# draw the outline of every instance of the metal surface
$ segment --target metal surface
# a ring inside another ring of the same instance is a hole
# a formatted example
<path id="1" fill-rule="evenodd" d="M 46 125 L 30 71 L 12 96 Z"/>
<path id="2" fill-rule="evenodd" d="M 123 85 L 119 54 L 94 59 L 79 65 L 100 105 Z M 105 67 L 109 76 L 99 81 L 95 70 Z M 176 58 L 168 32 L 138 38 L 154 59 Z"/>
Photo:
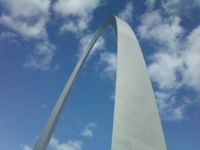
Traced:
<path id="1" fill-rule="evenodd" d="M 75 79 L 81 67 L 86 59 L 92 48 L 102 32 L 107 26 L 112 25 L 114 29 L 117 36 L 117 61 L 116 84 L 115 100 L 114 117 L 113 123 L 112 146 L 112 150 L 166 150 L 165 142 L 154 96 L 150 81 L 147 72 L 146 66 L 143 57 L 142 53 L 135 35 L 129 25 L 120 19 L 114 16 L 107 19 L 96 32 L 92 40 L 85 51 L 84 51 L 64 88 L 52 111 L 48 120 L 44 128 L 33 149 L 34 150 L 45 150 L 47 147 L 51 137 L 57 121 L 64 106 L 67 97 Z"/>

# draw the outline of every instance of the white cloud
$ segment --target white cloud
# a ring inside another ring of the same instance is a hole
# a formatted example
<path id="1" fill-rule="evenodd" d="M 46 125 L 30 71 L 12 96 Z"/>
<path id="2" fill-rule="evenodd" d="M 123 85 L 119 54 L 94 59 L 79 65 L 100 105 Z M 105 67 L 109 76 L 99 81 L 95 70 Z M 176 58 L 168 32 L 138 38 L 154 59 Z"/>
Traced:
<path id="1" fill-rule="evenodd" d="M 52 150 L 82 150 L 83 144 L 83 142 L 79 140 L 70 140 L 66 142 L 62 143 L 60 143 L 60 142 L 57 138 L 53 137 L 52 137 L 49 143 L 49 148 Z M 31 147 L 27 145 L 23 145 L 22 150 L 32 150 L 32 147 Z"/>
<path id="2" fill-rule="evenodd" d="M 153 12 L 148 12 L 142 16 L 141 20 L 141 24 L 138 28 L 138 30 L 140 35 L 143 39 L 152 40 L 156 41 L 158 44 L 162 44 L 168 50 L 172 49 L 173 50 L 178 49 L 180 44 L 179 37 L 182 37 L 184 30 L 180 25 L 181 19 L 177 16 L 172 16 L 168 18 L 166 17 L 165 19 L 161 16 L 159 11 L 151 11 Z"/>
<path id="3" fill-rule="evenodd" d="M 101 52 L 100 58 L 100 62 L 101 64 L 105 64 L 105 68 L 103 69 L 102 76 L 104 77 L 108 77 L 112 79 L 114 79 L 116 71 L 117 64 L 116 60 L 117 62 L 116 54 L 111 52 L 103 52 L 102 54 Z"/>
<path id="4" fill-rule="evenodd" d="M 16 17 L 30 17 L 47 16 L 48 14 L 48 10 L 50 6 L 50 0 L 18 0 L 0 0 L 5 6 L 6 8 L 9 12 L 11 16 Z"/>
<path id="5" fill-rule="evenodd" d="M 84 141 L 83 143 L 83 141 L 78 139 L 74 140 L 69 140 L 65 142 L 60 142 L 60 140 L 54 137 L 52 137 L 49 143 L 48 148 L 52 150 L 82 150 L 83 148 Z M 97 125 L 97 123 L 95 122 L 90 122 L 92 123 L 88 123 L 85 127 L 81 133 L 81 137 L 82 136 L 86 138 L 93 137 L 94 135 L 93 131 L 94 129 Z M 32 150 L 32 147 L 31 147 L 27 145 L 23 145 L 22 148 L 22 150 Z M 43 107 L 46 108 L 46 106 Z"/>
<path id="6" fill-rule="evenodd" d="M 61 27 L 61 31 L 68 31 L 79 34 L 89 26 L 89 24 L 93 17 L 93 13 L 96 8 L 100 6 L 100 4 L 101 0 L 83 0 L 85 1 L 79 0 L 59 0 L 54 4 L 53 8 L 56 13 L 62 16 L 64 20 L 65 20 L 63 25 Z"/>
<path id="7" fill-rule="evenodd" d="M 186 41 L 184 47 L 186 48 L 182 55 L 184 62 L 185 68 L 183 72 L 183 83 L 189 87 L 191 87 L 197 91 L 200 92 L 200 69 L 198 69 L 200 65 L 200 42 L 199 44 L 200 38 L 200 26 L 197 26 L 196 28 L 192 30 L 190 34 L 187 36 Z"/>
<path id="8" fill-rule="evenodd" d="M 172 92 L 156 91 L 155 94 L 157 101 L 157 102 L 159 109 L 160 114 L 162 119 L 165 120 L 171 120 L 176 121 L 181 120 L 185 118 L 186 118 L 185 115 L 186 108 L 190 105 L 192 101 L 186 100 L 188 99 L 181 100 L 181 103 L 179 104 L 180 99 L 177 99 L 176 94 L 176 92 Z"/>
<path id="9" fill-rule="evenodd" d="M 92 122 L 94 123 L 89 123 L 83 130 L 81 133 L 82 136 L 85 137 L 93 137 L 93 130 L 96 126 L 96 123 Z"/>
<path id="10" fill-rule="evenodd" d="M 156 96 L 158 103 L 159 108 L 161 115 L 164 119 L 173 120 L 180 120 L 185 118 L 185 110 L 193 101 L 193 104 L 195 100 L 189 100 L 185 101 L 184 98 L 180 99 L 176 95 L 186 86 L 191 88 L 192 90 L 199 91 L 200 81 L 200 71 L 197 69 L 200 64 L 200 45 L 198 41 L 200 37 L 200 27 L 197 27 L 187 35 L 184 33 L 188 32 L 181 26 L 181 19 L 176 14 L 172 15 L 171 12 L 163 17 L 160 12 L 160 10 L 155 10 L 146 12 L 141 18 L 141 23 L 138 27 L 138 32 L 141 38 L 148 41 L 152 47 L 157 51 L 150 56 L 149 57 L 150 63 L 148 66 L 149 73 L 152 80 L 157 86 Z"/>
<path id="11" fill-rule="evenodd" d="M 200 1 L 198 0 L 194 0 L 194 6 L 200 7 Z"/>
<path id="12" fill-rule="evenodd" d="M 3 31 L 5 32 L 1 32 L 0 35 L 0 41 L 5 42 L 9 42 L 7 43 L 14 44 L 15 46 L 18 45 L 19 45 L 19 43 L 17 39 L 18 37 L 18 35 L 12 32 L 8 31 Z"/>
<path id="13" fill-rule="evenodd" d="M 0 16 L 0 23 L 12 31 L 16 34 L 20 35 L 24 40 L 36 40 L 32 42 L 36 42 L 35 48 L 32 53 L 31 55 L 25 63 L 25 68 L 30 68 L 36 70 L 43 70 L 41 71 L 49 70 L 51 67 L 51 62 L 55 53 L 55 46 L 51 43 L 49 42 L 48 35 L 46 29 L 46 25 L 48 21 L 49 17 L 49 11 L 51 3 L 51 1 L 49 0 L 16 0 L 18 1 L 12 0 L 0 0 L 0 2 L 4 7 L 6 11 L 2 12 Z"/>
<path id="14" fill-rule="evenodd" d="M 87 137 L 93 137 L 93 133 L 91 129 L 87 128 L 83 130 L 81 134 L 82 136 Z"/>
<path id="15" fill-rule="evenodd" d="M 3 32 L 0 34 L 0 39 L 4 40 L 5 39 L 16 38 L 17 36 L 17 35 L 11 32 L 7 31 Z"/>
<path id="16" fill-rule="evenodd" d="M 88 26 L 91 20 L 91 16 L 87 16 L 89 17 L 83 17 L 77 18 L 74 20 L 69 20 L 62 25 L 60 29 L 61 32 L 68 31 L 73 32 L 71 33 L 76 33 L 78 34 L 81 30 L 81 32 L 86 29 L 87 29 Z"/>
<path id="17" fill-rule="evenodd" d="M 27 58 L 29 59 L 25 62 L 24 67 L 26 68 L 30 68 L 34 70 L 38 70 L 45 71 L 51 69 L 51 63 L 53 58 L 55 54 L 55 46 L 50 43 L 48 42 L 50 41 L 42 41 L 44 42 L 39 42 L 36 46 L 35 50 L 34 50 L 32 55 Z"/>
<path id="18" fill-rule="evenodd" d="M 151 58 L 153 61 L 149 66 L 148 68 L 150 76 L 153 82 L 157 83 L 158 85 L 161 90 L 173 90 L 180 87 L 179 82 L 179 81 L 177 77 L 177 73 L 181 71 L 183 63 L 182 60 L 175 56 L 170 55 L 172 54 L 166 53 L 155 53 Z"/>
<path id="19" fill-rule="evenodd" d="M 161 5 L 163 9 L 163 11 L 165 11 L 169 14 L 179 14 L 190 15 L 192 11 L 196 8 L 199 9 L 200 7 L 200 1 L 198 0 L 189 0 L 191 1 L 185 0 L 162 0 L 161 3 Z"/>
<path id="20" fill-rule="evenodd" d="M 90 12 L 91 14 L 93 10 L 98 7 L 98 6 L 100 2 L 100 0 L 83 0 L 85 1 L 79 0 L 59 0 L 55 3 L 54 8 L 55 11 L 63 16 L 87 16 Z"/>
<path id="21" fill-rule="evenodd" d="M 183 3 L 183 1 L 186 1 L 184 0 L 164 0 L 166 1 L 161 1 L 162 6 L 164 9 L 165 10 L 169 13 L 174 13 L 178 11 L 179 11 L 179 10 L 181 7 Z"/>
<path id="22" fill-rule="evenodd" d="M 125 6 L 125 8 L 120 12 L 119 12 L 118 16 L 124 20 L 128 21 L 128 22 L 133 20 L 133 3 L 132 2 L 128 2 Z"/>
<path id="23" fill-rule="evenodd" d="M 59 140 L 53 137 L 52 137 L 49 144 L 50 145 L 48 146 L 54 150 L 81 150 L 83 145 L 83 142 L 78 140 L 73 140 L 75 141 L 70 140 L 64 143 L 60 143 Z"/>
<path id="24" fill-rule="evenodd" d="M 29 22 L 24 20 L 20 20 L 19 18 L 14 18 L 8 15 L 3 14 L 3 15 L 0 16 L 0 23 L 7 27 L 11 29 L 22 36 L 22 37 L 29 38 L 33 38 L 38 39 L 46 37 L 47 35 L 45 27 L 45 20 L 42 19 L 37 21 L 38 22 L 30 23 Z"/>
<path id="25" fill-rule="evenodd" d="M 159 84 L 160 89 L 173 89 L 174 85 L 179 85 L 178 81 L 179 82 L 195 89 L 198 89 L 200 82 L 199 78 L 200 72 L 198 69 L 194 69 L 200 64 L 199 56 L 200 52 L 200 46 L 199 42 L 197 42 L 200 37 L 200 27 L 196 27 L 189 35 L 184 37 L 183 35 L 186 31 L 180 25 L 180 20 L 176 17 L 171 17 L 175 19 L 167 19 L 163 20 L 158 12 L 153 12 L 148 14 L 144 14 L 147 16 L 143 16 L 142 24 L 138 28 L 139 33 L 142 38 L 148 40 L 156 45 L 157 52 L 150 57 L 152 61 L 148 68 L 149 68 L 150 75 L 153 81 Z M 179 78 L 176 73 L 179 73 L 183 79 L 182 78 L 178 80 L 176 79 Z M 148 20 L 152 20 L 152 22 L 148 22 Z"/>
<path id="26" fill-rule="evenodd" d="M 42 38 L 46 35 L 46 31 L 45 26 L 48 19 L 49 10 L 50 6 L 50 1 L 48 0 L 29 0 L 31 1 L 21 0 L 16 1 L 14 0 L 1 0 L 0 3 L 4 4 L 2 5 L 7 9 L 6 13 L 2 13 L 0 19 L 0 23 L 11 29 L 26 38 Z"/>
<path id="27" fill-rule="evenodd" d="M 165 20 L 161 15 L 159 11 L 151 11 L 153 12 L 148 12 L 141 17 L 141 24 L 138 28 L 139 33 L 142 39 L 148 40 L 148 41 L 152 43 L 153 42 L 155 46 L 153 47 L 158 51 L 151 56 L 150 57 L 151 63 L 148 67 L 150 76 L 153 82 L 157 83 L 159 88 L 162 90 L 173 90 L 177 89 L 180 85 L 179 80 L 177 76 L 177 74 L 181 72 L 183 67 L 183 60 L 180 58 L 181 42 L 184 31 L 184 30 L 180 25 L 180 18 L 177 16 L 171 16 L 167 18 L 166 16 Z"/>
<path id="28" fill-rule="evenodd" d="M 31 147 L 27 145 L 23 145 L 22 150 L 32 150 L 32 148 Z"/>
<path id="29" fill-rule="evenodd" d="M 156 1 L 157 0 L 146 0 L 145 5 L 148 7 L 146 8 L 150 10 L 154 9 Z"/>

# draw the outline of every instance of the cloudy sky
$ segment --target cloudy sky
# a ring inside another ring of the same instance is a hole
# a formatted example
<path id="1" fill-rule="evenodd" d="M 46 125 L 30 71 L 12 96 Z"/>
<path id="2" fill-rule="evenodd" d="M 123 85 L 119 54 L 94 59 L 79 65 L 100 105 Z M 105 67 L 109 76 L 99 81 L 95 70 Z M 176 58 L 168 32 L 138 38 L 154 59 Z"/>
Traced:
<path id="1" fill-rule="evenodd" d="M 91 39 L 93 34 L 104 19 L 111 15 L 116 15 L 127 21 L 135 32 L 141 46 L 155 93 L 165 136 L 166 143 L 169 150 L 199 150 L 200 146 L 200 66 L 200 0 L 133 0 L 131 1 L 97 0 L 0 0 L 0 150 L 31 150 L 49 114 L 80 55 Z M 109 27 L 97 42 L 93 50 L 81 71 L 75 83 L 67 104 L 61 116 L 48 148 L 50 150 L 109 150 L 111 145 L 112 125 L 113 114 L 116 61 L 116 46 L 114 34 L 112 29 Z"/>

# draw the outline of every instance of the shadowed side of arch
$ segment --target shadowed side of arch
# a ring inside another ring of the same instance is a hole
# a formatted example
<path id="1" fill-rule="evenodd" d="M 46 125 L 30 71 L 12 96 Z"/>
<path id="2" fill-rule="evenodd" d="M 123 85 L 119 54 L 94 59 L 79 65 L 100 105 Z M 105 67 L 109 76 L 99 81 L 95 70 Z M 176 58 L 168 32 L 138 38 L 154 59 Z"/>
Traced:
<path id="1" fill-rule="evenodd" d="M 114 16 L 107 19 L 100 27 L 96 32 L 92 40 L 86 49 L 80 57 L 77 64 L 72 73 L 66 84 L 55 105 L 43 129 L 43 130 L 34 147 L 33 150 L 45 150 L 48 145 L 57 122 L 61 112 L 67 99 L 69 93 L 74 81 L 91 50 L 97 40 L 103 31 L 110 25 L 113 27 L 117 36 L 117 61 L 116 84 L 115 97 L 114 118 L 113 122 L 112 145 L 112 150 L 166 150 L 165 142 L 154 96 L 150 81 L 147 73 L 147 69 L 144 60 L 139 44 L 136 38 L 134 33 L 128 24 L 120 19 Z"/>

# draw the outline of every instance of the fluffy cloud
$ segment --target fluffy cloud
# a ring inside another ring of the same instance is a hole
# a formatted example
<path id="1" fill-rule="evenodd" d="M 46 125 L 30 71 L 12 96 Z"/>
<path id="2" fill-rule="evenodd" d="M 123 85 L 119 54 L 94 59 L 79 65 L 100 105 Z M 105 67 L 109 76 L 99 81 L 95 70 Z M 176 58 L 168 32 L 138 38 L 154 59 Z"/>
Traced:
<path id="1" fill-rule="evenodd" d="M 141 24 L 138 28 L 139 33 L 142 38 L 145 39 L 150 40 L 152 39 L 163 46 L 164 46 L 164 48 L 169 50 L 172 49 L 172 51 L 179 48 L 178 46 L 180 45 L 179 42 L 180 41 L 179 37 L 181 37 L 184 32 L 183 28 L 180 25 L 181 19 L 177 16 L 172 16 L 168 18 L 165 18 L 165 19 L 161 16 L 159 11 L 151 11 L 153 12 L 148 12 L 141 17 Z"/>
<path id="2" fill-rule="evenodd" d="M 161 1 L 161 5 L 163 9 L 163 10 L 170 14 L 178 14 L 185 13 L 186 11 L 186 15 L 190 14 L 193 8 L 194 10 L 195 6 L 196 8 L 200 8 L 200 1 L 198 0 L 189 0 L 191 1 L 185 0 L 163 0 Z"/>
<path id="3" fill-rule="evenodd" d="M 30 1 L 24 0 L 1 0 L 1 2 L 5 5 L 11 16 L 16 17 L 27 17 L 25 18 L 40 16 L 47 16 L 48 14 L 48 10 L 50 6 L 50 1 L 48 0 L 28 0 Z"/>
<path id="4" fill-rule="evenodd" d="M 36 70 L 41 70 L 43 71 L 51 69 L 51 62 L 55 53 L 55 46 L 51 43 L 49 42 L 48 35 L 46 29 L 46 25 L 48 21 L 49 17 L 49 13 L 50 5 L 51 5 L 50 0 L 16 0 L 18 1 L 12 0 L 0 0 L 0 2 L 4 7 L 5 9 L 0 16 L 0 24 L 1 24 L 10 29 L 16 34 L 20 35 L 24 40 L 32 40 L 36 43 L 35 48 L 32 53 L 28 58 L 24 65 L 26 68 L 30 68 Z"/>
<path id="5" fill-rule="evenodd" d="M 173 91 L 166 92 L 158 90 L 158 91 L 155 92 L 155 97 L 156 95 L 157 102 L 162 119 L 166 120 L 170 120 L 174 121 L 181 120 L 186 118 L 185 111 L 185 110 L 189 105 L 193 103 L 192 100 L 186 99 L 181 99 L 181 104 L 179 99 L 177 99 L 176 95 L 176 91 L 173 92 Z"/>
<path id="6" fill-rule="evenodd" d="M 52 44 L 48 42 L 50 41 L 42 41 L 44 42 L 40 42 L 36 44 L 35 49 L 31 55 L 32 56 L 29 56 L 27 61 L 25 62 L 24 67 L 26 68 L 30 68 L 34 70 L 38 70 L 45 71 L 50 69 L 52 60 L 54 56 L 55 52 L 55 46 Z"/>
<path id="7" fill-rule="evenodd" d="M 157 83 L 160 89 L 170 91 L 168 90 L 172 90 L 177 88 L 181 85 L 178 84 L 179 80 L 177 77 L 177 73 L 181 71 L 183 63 L 182 60 L 175 56 L 170 55 L 172 54 L 162 52 L 164 53 L 154 53 L 156 54 L 152 55 L 151 60 L 153 61 L 149 67 L 148 66 L 150 76 L 153 82 Z"/>
<path id="8" fill-rule="evenodd" d="M 3 31 L 5 32 L 0 33 L 0 41 L 7 42 L 10 44 L 13 44 L 18 45 L 19 43 L 17 39 L 18 35 L 12 32 L 8 31 Z"/>
<path id="9" fill-rule="evenodd" d="M 66 142 L 62 143 L 60 143 L 60 142 L 57 138 L 53 137 L 52 137 L 49 144 L 49 148 L 52 150 L 82 150 L 83 144 L 83 142 L 79 140 L 70 140 Z M 23 145 L 22 150 L 32 150 L 32 147 L 31 147 L 27 145 Z"/>
<path id="10" fill-rule="evenodd" d="M 54 150 L 81 150 L 83 145 L 84 144 L 80 141 L 78 140 L 70 141 L 72 140 L 65 142 L 67 143 L 60 143 L 59 140 L 53 137 L 54 138 L 51 138 L 50 142 L 49 147 Z"/>
<path id="11" fill-rule="evenodd" d="M 93 131 L 92 130 L 96 127 L 96 123 L 89 123 L 83 130 L 81 133 L 82 136 L 85 137 L 93 137 Z"/>
<path id="12" fill-rule="evenodd" d="M 79 0 L 67 0 L 69 1 L 63 0 L 58 0 L 55 4 L 54 6 L 54 10 L 58 13 L 64 16 L 71 16 L 69 15 L 78 16 L 87 16 L 90 12 L 91 14 L 93 10 L 98 7 L 98 6 L 100 2 L 99 0 L 87 0 L 83 1 Z"/>
<path id="13" fill-rule="evenodd" d="M 100 63 L 105 66 L 104 67 L 102 74 L 103 77 L 108 77 L 112 79 L 114 79 L 116 71 L 117 64 L 115 63 L 117 63 L 116 60 L 116 53 L 110 52 L 103 52 L 102 54 L 101 52 L 100 59 Z"/>
<path id="14" fill-rule="evenodd" d="M 7 27 L 11 29 L 22 36 L 22 37 L 27 38 L 32 38 L 39 39 L 43 38 L 47 36 L 45 26 L 45 21 L 44 19 L 38 20 L 39 21 L 32 23 L 28 23 L 30 22 L 23 20 L 18 19 L 20 18 L 14 18 L 8 15 L 3 14 L 3 15 L 0 16 L 0 23 Z"/>
<path id="15" fill-rule="evenodd" d="M 67 0 L 69 1 L 63 0 L 59 0 L 54 4 L 53 8 L 55 12 L 63 17 L 65 21 L 64 20 L 64 24 L 61 27 L 61 31 L 69 31 L 75 33 L 79 33 L 81 30 L 81 32 L 86 29 L 89 25 L 89 24 L 93 17 L 93 12 L 100 4 L 100 0 L 83 0 L 85 1 L 79 0 Z"/>
<path id="16" fill-rule="evenodd" d="M 52 150 L 82 150 L 84 142 L 83 141 L 78 139 L 74 140 L 69 140 L 65 142 L 61 143 L 58 138 L 52 137 L 49 143 L 49 144 L 48 148 Z M 81 136 L 86 138 L 91 137 L 93 137 L 93 130 L 97 125 L 97 123 L 93 122 L 92 122 L 85 126 L 85 127 L 81 133 Z M 32 147 L 31 147 L 27 145 L 23 145 L 22 148 L 22 150 L 32 150 Z"/>
<path id="17" fill-rule="evenodd" d="M 48 19 L 49 10 L 50 6 L 50 1 L 48 0 L 29 0 L 31 1 L 21 0 L 16 1 L 12 0 L 2 0 L 0 1 L 6 9 L 6 13 L 2 13 L 0 19 L 0 23 L 13 30 L 26 38 L 43 38 L 46 34 L 45 24 Z"/>
<path id="18" fill-rule="evenodd" d="M 32 148 L 31 147 L 27 145 L 23 145 L 22 150 L 32 150 Z"/>
<path id="19" fill-rule="evenodd" d="M 61 26 L 60 30 L 61 32 L 68 31 L 73 32 L 71 33 L 75 33 L 77 34 L 81 32 L 79 31 L 83 32 L 86 28 L 87 29 L 88 26 L 90 22 L 92 17 L 90 16 L 86 17 L 83 17 L 77 18 L 73 20 L 70 20 L 66 22 Z"/>
<path id="20" fill-rule="evenodd" d="M 200 42 L 199 44 L 200 38 L 200 26 L 199 26 L 192 30 L 192 32 L 186 37 L 186 41 L 184 47 L 185 47 L 185 51 L 184 51 L 182 56 L 184 61 L 185 68 L 183 72 L 183 83 L 189 87 L 191 87 L 197 91 L 200 92 L 200 69 L 198 69 L 200 64 Z"/>
<path id="21" fill-rule="evenodd" d="M 152 80 L 156 85 L 157 89 L 156 96 L 158 103 L 159 108 L 161 115 L 164 119 L 177 120 L 183 119 L 185 110 L 194 100 L 183 98 L 178 100 L 178 94 L 184 87 L 188 87 L 195 91 L 199 91 L 200 81 L 199 77 L 200 71 L 196 69 L 198 65 L 200 65 L 199 57 L 200 55 L 200 46 L 198 40 L 200 37 L 200 27 L 197 27 L 191 31 L 188 35 L 184 34 L 188 31 L 181 26 L 181 18 L 176 15 L 178 14 L 168 15 L 166 13 L 164 18 L 161 14 L 159 9 L 145 13 L 141 18 L 141 23 L 138 27 L 138 31 L 140 36 L 143 40 L 147 40 L 156 52 L 149 56 L 150 65 L 148 67 L 149 73 Z"/>
<path id="22" fill-rule="evenodd" d="M 132 2 L 128 2 L 125 6 L 125 8 L 120 12 L 119 12 L 118 16 L 124 20 L 128 21 L 132 21 L 133 19 L 133 3 Z"/>
<path id="23" fill-rule="evenodd" d="M 152 10 L 154 8 L 156 1 L 157 0 L 146 0 L 145 4 L 147 7 L 147 9 Z"/>
<path id="24" fill-rule="evenodd" d="M 200 49 L 200 44 L 197 42 L 200 37 L 200 28 L 199 26 L 192 30 L 188 36 L 183 36 L 184 32 L 186 32 L 180 24 L 180 20 L 176 17 L 171 17 L 175 19 L 167 19 L 163 20 L 158 12 L 151 12 L 153 13 L 145 14 L 147 15 L 141 19 L 144 19 L 141 24 L 138 28 L 140 35 L 143 39 L 149 40 L 151 42 L 156 43 L 154 48 L 158 51 L 149 57 L 152 62 L 149 66 L 150 75 L 153 81 L 158 83 L 161 89 L 173 89 L 178 82 L 185 85 L 189 86 L 195 89 L 198 89 L 199 83 L 199 70 L 195 69 L 200 62 L 198 58 Z M 179 79 L 177 74 L 184 78 Z M 152 20 L 149 23 L 148 20 Z M 156 73 L 159 72 L 159 74 Z"/>

